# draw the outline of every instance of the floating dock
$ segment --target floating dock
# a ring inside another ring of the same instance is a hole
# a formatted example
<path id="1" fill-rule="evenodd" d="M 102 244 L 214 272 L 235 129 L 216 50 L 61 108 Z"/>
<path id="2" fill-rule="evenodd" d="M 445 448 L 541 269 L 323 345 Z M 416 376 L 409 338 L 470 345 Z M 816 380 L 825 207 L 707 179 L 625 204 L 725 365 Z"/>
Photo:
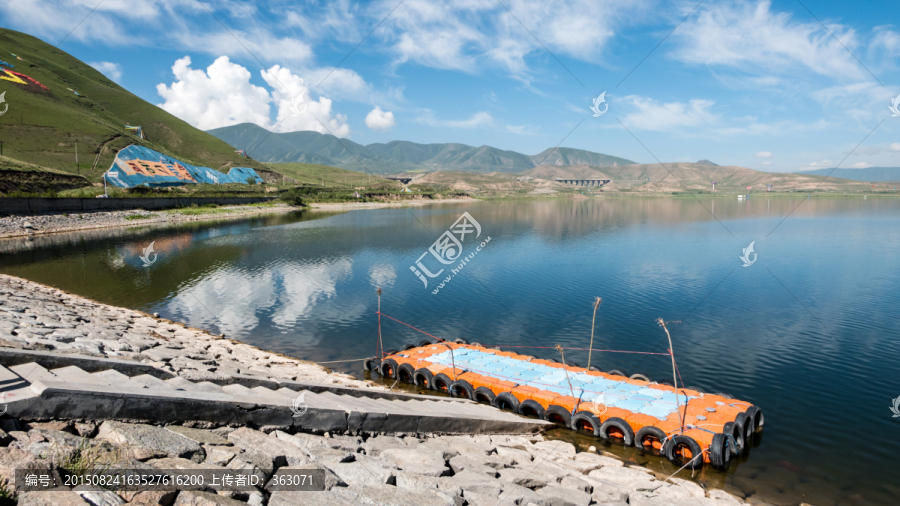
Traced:
<path id="1" fill-rule="evenodd" d="M 647 452 L 665 456 L 677 466 L 695 469 L 707 463 L 718 469 L 727 469 L 733 457 L 748 449 L 752 434 L 762 429 L 764 421 L 762 410 L 751 404 L 726 395 L 708 394 L 684 388 L 656 383 L 641 375 L 626 376 L 591 370 L 474 344 L 422 341 L 417 347 L 409 346 L 403 351 L 387 354 L 382 361 L 372 360 L 366 365 L 384 376 L 485 403 L 529 417 L 540 418 L 577 431 L 627 445 L 634 445 Z"/>

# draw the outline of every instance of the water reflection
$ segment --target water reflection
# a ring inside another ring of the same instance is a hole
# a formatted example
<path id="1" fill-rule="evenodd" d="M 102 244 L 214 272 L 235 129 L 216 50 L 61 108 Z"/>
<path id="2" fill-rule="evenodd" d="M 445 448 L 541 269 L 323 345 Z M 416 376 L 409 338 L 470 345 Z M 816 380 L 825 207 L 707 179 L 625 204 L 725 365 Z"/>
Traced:
<path id="1" fill-rule="evenodd" d="M 682 321 L 671 326 L 679 369 L 687 382 L 709 391 L 724 391 L 762 406 L 766 412 L 765 442 L 726 476 L 707 470 L 710 481 L 749 492 L 751 488 L 778 503 L 836 504 L 839 500 L 889 505 L 895 493 L 888 485 L 899 470 L 900 441 L 888 436 L 897 430 L 887 406 L 898 394 L 896 357 L 900 351 L 900 297 L 895 290 L 900 280 L 900 201 L 892 199 L 805 200 L 760 197 L 739 202 L 735 199 L 600 199 L 452 204 L 422 208 L 303 213 L 220 224 L 102 231 L 0 243 L 0 270 L 105 302 L 140 309 L 226 334 L 264 348 L 318 361 L 358 359 L 374 353 L 376 330 L 374 286 L 384 287 L 383 311 L 444 339 L 466 338 L 487 344 L 531 346 L 520 351 L 544 357 L 553 356 L 552 346 L 585 347 L 589 337 L 593 296 L 605 299 L 597 315 L 595 348 L 662 352 L 668 346 L 655 318 Z M 409 267 L 465 209 L 493 239 L 438 296 L 425 289 Z M 660 379 L 671 375 L 670 364 L 655 356 L 594 353 L 594 364 Z M 387 320 L 382 327 L 386 349 L 417 342 L 425 336 Z M 849 450 L 838 450 L 836 428 L 842 420 L 854 427 Z M 147 269 L 137 257 L 154 240 L 160 259 Z M 746 269 L 738 256 L 752 240 L 759 260 Z M 565 358 L 584 363 L 587 353 L 571 352 Z M 878 434 L 878 445 L 854 438 Z M 358 372 L 351 363 L 338 369 Z"/>

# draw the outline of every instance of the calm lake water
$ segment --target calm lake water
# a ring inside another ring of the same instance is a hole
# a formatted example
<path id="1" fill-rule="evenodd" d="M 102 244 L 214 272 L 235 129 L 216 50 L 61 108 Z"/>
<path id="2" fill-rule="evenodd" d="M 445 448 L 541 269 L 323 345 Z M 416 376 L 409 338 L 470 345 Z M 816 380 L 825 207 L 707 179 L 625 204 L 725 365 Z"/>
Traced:
<path id="1" fill-rule="evenodd" d="M 759 445 L 727 473 L 704 469 L 696 478 L 708 485 L 744 491 L 780 504 L 897 504 L 900 500 L 900 417 L 894 419 L 890 406 L 900 394 L 900 199 L 799 199 L 755 197 L 751 199 L 605 199 L 523 202 L 481 202 L 425 207 L 301 213 L 218 224 L 89 232 L 0 243 L 0 270 L 104 302 L 155 313 L 268 349 L 317 361 L 355 360 L 375 353 L 377 332 L 375 287 L 383 287 L 382 312 L 444 339 L 464 338 L 486 344 L 530 346 L 521 352 L 558 359 L 551 346 L 588 347 L 593 297 L 604 298 L 597 314 L 595 348 L 663 352 L 668 346 L 656 318 L 670 320 L 677 362 L 685 383 L 712 392 L 727 392 L 763 408 L 767 422 Z M 671 364 L 662 356 L 594 352 L 593 364 L 670 380 Z M 435 295 L 434 291 L 459 263 L 442 265 L 428 249 L 467 211 L 482 230 L 471 227 L 459 245 L 448 241 L 442 255 L 471 259 Z M 426 337 L 393 321 L 382 319 L 385 348 L 398 348 Z M 608 445 L 607 450 L 659 469 L 675 471 L 667 462 Z M 410 268 L 424 254 L 420 263 L 430 272 L 445 271 L 425 284 Z M 139 255 L 153 240 L 158 259 L 146 268 Z M 361 374 L 359 361 L 333 365 L 336 369 Z M 587 352 L 569 351 L 565 359 L 586 365 Z M 754 241 L 750 267 L 738 257 Z"/>

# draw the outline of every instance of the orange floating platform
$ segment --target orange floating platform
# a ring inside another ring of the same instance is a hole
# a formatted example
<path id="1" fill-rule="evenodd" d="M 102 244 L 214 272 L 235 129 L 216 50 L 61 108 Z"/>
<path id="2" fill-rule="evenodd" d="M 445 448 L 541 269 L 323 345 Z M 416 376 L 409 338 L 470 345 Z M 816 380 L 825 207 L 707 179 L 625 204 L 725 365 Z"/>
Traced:
<path id="1" fill-rule="evenodd" d="M 732 458 L 746 449 L 753 433 L 762 429 L 764 421 L 762 409 L 740 400 L 693 390 L 671 386 L 562 364 L 529 356 L 476 345 L 443 342 L 411 348 L 386 356 L 382 362 L 370 364 L 384 376 L 483 402 L 530 417 L 538 417 L 583 433 L 638 447 L 645 451 L 663 455 L 680 467 L 698 468 L 706 462 L 719 469 L 726 469 Z"/>

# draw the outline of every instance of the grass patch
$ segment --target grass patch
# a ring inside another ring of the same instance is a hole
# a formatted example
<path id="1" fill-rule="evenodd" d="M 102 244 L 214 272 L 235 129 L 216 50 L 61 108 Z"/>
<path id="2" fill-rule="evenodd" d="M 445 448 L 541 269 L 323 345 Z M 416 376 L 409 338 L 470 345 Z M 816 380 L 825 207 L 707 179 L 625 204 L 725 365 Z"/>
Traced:
<path id="1" fill-rule="evenodd" d="M 149 215 L 130 215 L 126 217 L 126 220 L 139 220 L 152 218 L 154 216 L 147 214 Z"/>

